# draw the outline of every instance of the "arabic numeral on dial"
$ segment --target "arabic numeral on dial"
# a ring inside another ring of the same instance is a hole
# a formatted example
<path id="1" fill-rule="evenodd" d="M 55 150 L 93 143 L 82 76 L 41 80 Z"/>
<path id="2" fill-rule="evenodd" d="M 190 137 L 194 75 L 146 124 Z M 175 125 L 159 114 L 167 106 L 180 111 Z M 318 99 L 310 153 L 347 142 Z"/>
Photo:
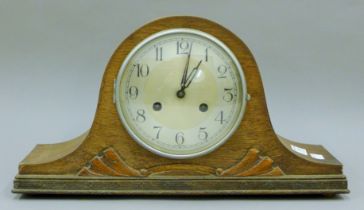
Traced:
<path id="1" fill-rule="evenodd" d="M 136 121 L 138 122 L 142 122 L 140 123 L 145 122 L 146 118 L 145 114 L 145 110 L 143 109 L 138 109 L 137 112 Z"/>
<path id="2" fill-rule="evenodd" d="M 199 131 L 199 136 L 198 134 L 199 139 L 203 140 L 207 140 L 208 136 L 208 132 L 205 130 L 208 128 L 204 127 L 201 127 Z"/>
<path id="3" fill-rule="evenodd" d="M 226 78 L 227 68 L 225 65 L 219 65 L 217 69 L 218 73 L 218 78 Z"/>
<path id="4" fill-rule="evenodd" d="M 189 49 L 190 45 L 187 41 L 181 40 L 182 41 L 177 41 L 177 54 L 187 54 L 189 53 Z"/>
<path id="5" fill-rule="evenodd" d="M 160 134 L 162 127 L 160 126 L 154 126 L 153 129 L 157 129 L 156 138 L 157 139 L 159 139 Z"/>
<path id="6" fill-rule="evenodd" d="M 226 102 L 231 102 L 233 100 L 234 96 L 232 92 L 233 89 L 231 88 L 225 88 L 224 91 L 223 100 Z"/>
<path id="7" fill-rule="evenodd" d="M 138 78 L 143 77 L 147 77 L 149 75 L 150 69 L 148 65 L 146 64 L 134 64 L 134 70 L 136 70 L 136 73 Z"/>
<path id="8" fill-rule="evenodd" d="M 175 140 L 178 145 L 182 145 L 183 144 L 185 140 L 184 137 L 184 133 L 182 132 L 178 132 L 175 137 Z"/>
<path id="9" fill-rule="evenodd" d="M 138 88 L 135 86 L 130 86 L 128 92 L 130 98 L 132 99 L 136 99 L 138 96 L 138 92 L 139 94 Z"/>
<path id="10" fill-rule="evenodd" d="M 224 119 L 224 112 L 222 111 L 221 110 L 217 116 L 216 115 L 215 121 L 219 122 L 221 124 L 226 123 L 224 122 L 228 122 Z"/>
<path id="11" fill-rule="evenodd" d="M 163 59 L 163 48 L 161 47 L 157 47 L 155 48 L 156 52 L 155 50 L 156 56 L 156 61 L 162 61 Z"/>

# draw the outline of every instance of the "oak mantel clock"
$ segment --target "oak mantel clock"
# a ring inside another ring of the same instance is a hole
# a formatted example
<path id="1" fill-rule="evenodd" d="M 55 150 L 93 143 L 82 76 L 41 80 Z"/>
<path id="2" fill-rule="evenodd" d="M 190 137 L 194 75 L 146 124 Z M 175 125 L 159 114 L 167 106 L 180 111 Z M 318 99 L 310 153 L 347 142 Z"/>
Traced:
<path id="1" fill-rule="evenodd" d="M 347 181 L 342 172 L 342 164 L 321 146 L 301 144 L 278 136 L 272 128 L 266 106 L 262 84 L 254 57 L 244 43 L 230 31 L 215 23 L 205 19 L 194 17 L 167 17 L 150 23 L 142 27 L 126 38 L 116 50 L 107 65 L 102 83 L 97 111 L 91 129 L 79 137 L 63 143 L 48 145 L 39 145 L 19 164 L 19 173 L 15 178 L 13 191 L 17 193 L 76 194 L 151 194 L 155 195 L 170 194 L 189 194 L 193 195 L 220 194 L 327 194 L 348 193 Z"/>

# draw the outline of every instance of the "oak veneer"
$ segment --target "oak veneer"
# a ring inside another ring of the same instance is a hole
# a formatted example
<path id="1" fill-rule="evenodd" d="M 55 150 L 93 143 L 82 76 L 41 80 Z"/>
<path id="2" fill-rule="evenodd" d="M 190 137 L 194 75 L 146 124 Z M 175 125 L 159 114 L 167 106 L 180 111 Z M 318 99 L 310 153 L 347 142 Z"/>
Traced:
<path id="1" fill-rule="evenodd" d="M 259 71 L 253 56 L 247 47 L 240 39 L 227 29 L 215 23 L 205 19 L 194 17 L 168 17 L 151 22 L 138 29 L 123 41 L 113 54 L 106 68 L 102 82 L 96 114 L 91 129 L 80 137 L 67 142 L 51 145 L 39 145 L 19 164 L 19 173 L 15 180 L 14 192 L 31 193 L 138 194 L 259 194 L 296 193 L 322 193 L 327 194 L 348 192 L 346 179 L 342 172 L 342 164 L 321 146 L 301 144 L 288 140 L 275 134 L 270 121 Z M 223 145 L 213 152 L 201 157 L 183 160 L 169 159 L 155 155 L 137 144 L 128 134 L 121 123 L 113 100 L 114 92 L 114 81 L 123 61 L 130 51 L 140 42 L 147 37 L 159 31 L 174 28 L 192 28 L 211 34 L 227 45 L 238 59 L 244 71 L 248 92 L 251 97 L 247 104 L 245 114 L 240 126 L 232 137 Z M 291 150 L 295 147 L 306 149 L 307 155 Z M 324 159 L 310 157 L 310 153 L 321 155 Z"/>

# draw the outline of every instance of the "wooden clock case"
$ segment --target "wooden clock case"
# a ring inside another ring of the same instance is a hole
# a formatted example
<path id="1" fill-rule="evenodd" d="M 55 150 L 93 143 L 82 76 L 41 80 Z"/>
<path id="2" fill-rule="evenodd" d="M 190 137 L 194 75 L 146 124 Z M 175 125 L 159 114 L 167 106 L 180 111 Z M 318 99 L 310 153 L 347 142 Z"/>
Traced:
<path id="1" fill-rule="evenodd" d="M 275 133 L 270 121 L 259 71 L 253 56 L 245 44 L 231 32 L 218 24 L 202 18 L 184 17 L 169 17 L 157 20 L 141 27 L 123 41 L 111 58 L 106 68 L 102 82 L 96 114 L 91 129 L 82 135 L 72 140 L 57 144 L 38 145 L 19 165 L 19 174 L 15 177 L 13 192 L 33 194 L 115 194 L 124 195 L 137 194 L 141 195 L 184 194 L 192 195 L 223 194 L 327 194 L 348 193 L 347 181 L 342 172 L 342 164 L 321 146 L 301 144 L 282 138 Z M 114 101 L 114 83 L 123 60 L 138 43 L 154 33 L 173 28 L 192 28 L 211 34 L 227 45 L 238 59 L 244 71 L 250 99 L 247 103 L 245 114 L 240 126 L 232 137 L 223 145 L 213 152 L 197 158 L 181 160 L 164 158 L 156 155 L 143 148 L 130 137 L 120 121 Z"/>

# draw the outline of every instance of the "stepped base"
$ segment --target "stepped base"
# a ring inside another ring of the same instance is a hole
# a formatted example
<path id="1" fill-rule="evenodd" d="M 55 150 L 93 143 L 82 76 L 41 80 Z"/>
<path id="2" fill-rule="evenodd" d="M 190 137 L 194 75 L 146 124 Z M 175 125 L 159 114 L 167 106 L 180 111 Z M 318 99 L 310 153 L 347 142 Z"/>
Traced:
<path id="1" fill-rule="evenodd" d="M 281 194 L 318 194 L 331 195 L 341 193 L 348 193 L 346 176 L 341 175 L 288 175 L 277 177 L 248 177 L 240 178 L 230 177 L 226 178 L 205 177 L 152 177 L 144 178 L 96 177 L 63 176 L 47 175 L 17 175 L 14 181 L 13 193 L 36 194 L 87 194 L 124 195 L 245 195 L 264 194 L 268 195 Z"/>

